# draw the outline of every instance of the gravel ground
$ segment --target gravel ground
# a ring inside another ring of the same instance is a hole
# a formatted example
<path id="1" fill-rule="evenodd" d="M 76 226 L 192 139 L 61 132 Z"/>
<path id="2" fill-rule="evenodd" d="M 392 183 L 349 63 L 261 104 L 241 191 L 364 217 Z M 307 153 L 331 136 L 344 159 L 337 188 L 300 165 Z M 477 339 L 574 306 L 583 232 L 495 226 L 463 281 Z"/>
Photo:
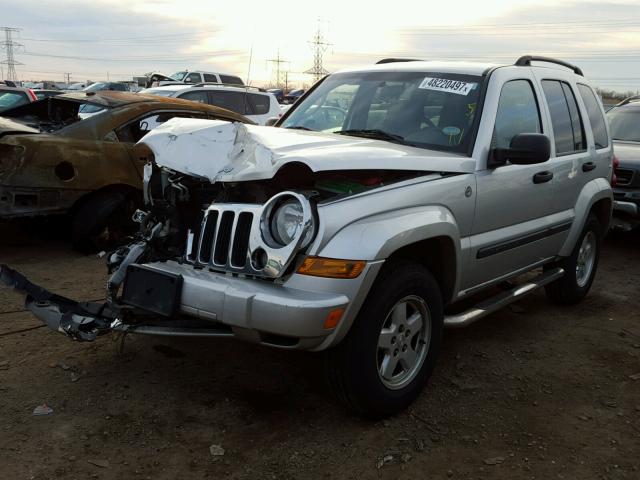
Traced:
<path id="1" fill-rule="evenodd" d="M 93 343 L 75 343 L 41 326 L 23 307 L 21 296 L 0 286 L 0 479 L 190 479 L 213 478 L 254 479 L 324 478 L 535 479 L 640 479 L 640 234 L 617 234 L 606 241 L 597 279 L 588 298 L 576 308 L 559 308 L 547 303 L 543 292 L 537 292 L 522 301 L 464 330 L 446 332 L 441 358 L 428 387 L 408 412 L 375 424 L 350 415 L 326 393 L 319 355 L 274 350 L 229 340 L 172 339 L 160 337 L 104 337 Z M 10 234 L 8 225 L 0 225 L 0 261 L 19 269 L 33 281 L 63 295 L 82 300 L 101 299 L 107 275 L 102 260 L 73 253 L 63 241 Z M 33 416 L 33 408 L 44 403 L 54 410 L 51 415 Z"/>

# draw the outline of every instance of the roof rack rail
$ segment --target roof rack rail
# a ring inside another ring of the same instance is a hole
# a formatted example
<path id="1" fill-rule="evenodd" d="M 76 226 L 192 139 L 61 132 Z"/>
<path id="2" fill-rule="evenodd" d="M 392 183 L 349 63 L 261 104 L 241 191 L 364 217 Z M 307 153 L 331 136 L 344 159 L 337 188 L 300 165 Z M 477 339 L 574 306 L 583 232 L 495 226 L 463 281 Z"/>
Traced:
<path id="1" fill-rule="evenodd" d="M 636 95 L 626 98 L 614 106 L 623 106 L 636 101 L 640 100 L 640 95 Z"/>
<path id="2" fill-rule="evenodd" d="M 381 64 L 396 63 L 405 62 L 424 61 L 419 59 L 403 58 L 385 58 L 376 62 L 376 64 Z"/>
<path id="3" fill-rule="evenodd" d="M 519 66 L 531 66 L 531 62 L 534 61 L 552 63 L 560 65 L 570 69 L 577 75 L 584 76 L 582 70 L 578 67 L 562 60 L 557 59 L 550 57 L 530 55 L 525 55 L 518 58 L 514 65 Z"/>
<path id="4" fill-rule="evenodd" d="M 226 86 L 240 88 L 251 89 L 263 92 L 267 91 L 260 87 L 253 86 L 241 84 L 232 84 L 213 82 L 202 82 L 195 84 L 186 84 L 192 87 L 215 86 Z"/>

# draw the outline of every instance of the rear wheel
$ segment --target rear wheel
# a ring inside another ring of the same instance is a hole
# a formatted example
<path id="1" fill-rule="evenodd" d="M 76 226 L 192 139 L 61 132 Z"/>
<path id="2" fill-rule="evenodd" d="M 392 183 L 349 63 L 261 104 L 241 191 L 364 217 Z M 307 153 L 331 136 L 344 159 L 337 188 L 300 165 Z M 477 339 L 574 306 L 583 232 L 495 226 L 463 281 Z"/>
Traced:
<path id="1" fill-rule="evenodd" d="M 545 287 L 546 294 L 554 303 L 569 305 L 581 301 L 587 294 L 592 284 L 596 274 L 600 253 L 602 237 L 602 228 L 595 215 L 590 214 L 570 256 L 560 261 L 545 267 L 545 270 L 560 267 L 564 269 L 565 273 L 563 277 Z"/>
<path id="2" fill-rule="evenodd" d="M 369 294 L 365 303 L 345 339 L 336 347 L 327 352 L 327 371 L 329 383 L 337 397 L 351 409 L 365 416 L 376 418 L 392 415 L 406 408 L 420 393 L 426 384 L 433 370 L 440 348 L 443 323 L 443 310 L 441 294 L 437 282 L 425 267 L 405 261 L 392 261 L 385 267 Z"/>

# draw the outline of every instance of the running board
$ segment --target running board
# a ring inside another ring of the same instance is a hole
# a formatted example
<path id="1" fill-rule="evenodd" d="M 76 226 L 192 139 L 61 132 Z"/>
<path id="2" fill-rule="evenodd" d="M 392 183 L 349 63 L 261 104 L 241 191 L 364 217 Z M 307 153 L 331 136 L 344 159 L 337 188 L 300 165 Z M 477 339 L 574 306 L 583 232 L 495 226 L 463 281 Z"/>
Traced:
<path id="1" fill-rule="evenodd" d="M 463 312 L 455 315 L 445 316 L 444 321 L 444 327 L 457 328 L 464 327 L 520 299 L 526 295 L 560 278 L 564 275 L 564 271 L 561 267 L 552 270 L 545 272 L 529 281 L 519 285 L 508 291 L 499 294 L 486 300 Z"/>

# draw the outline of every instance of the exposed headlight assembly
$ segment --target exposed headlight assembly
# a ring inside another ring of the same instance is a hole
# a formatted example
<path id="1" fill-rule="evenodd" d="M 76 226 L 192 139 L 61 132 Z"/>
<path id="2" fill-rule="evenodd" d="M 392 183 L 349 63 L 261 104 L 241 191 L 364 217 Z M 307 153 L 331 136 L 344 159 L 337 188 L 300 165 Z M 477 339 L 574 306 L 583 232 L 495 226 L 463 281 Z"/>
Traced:
<path id="1" fill-rule="evenodd" d="M 302 195 L 292 192 L 283 192 L 271 198 L 264 207 L 261 220 L 261 230 L 263 239 L 267 245 L 273 248 L 280 248 L 292 245 L 303 248 L 309 245 L 315 234 L 316 224 L 311 206 L 308 199 Z"/>

